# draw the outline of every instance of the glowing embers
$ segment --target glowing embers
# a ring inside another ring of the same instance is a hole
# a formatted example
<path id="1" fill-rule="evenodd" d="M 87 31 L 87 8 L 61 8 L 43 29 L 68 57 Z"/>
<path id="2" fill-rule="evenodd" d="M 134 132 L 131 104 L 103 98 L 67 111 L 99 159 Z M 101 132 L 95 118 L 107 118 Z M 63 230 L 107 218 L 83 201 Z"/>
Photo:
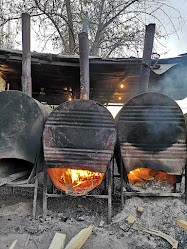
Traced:
<path id="1" fill-rule="evenodd" d="M 104 174 L 104 173 L 88 171 L 89 170 L 79 170 L 63 168 L 48 168 L 47 171 L 56 188 L 57 188 L 64 191 L 68 195 L 84 195 L 86 194 L 97 186 L 101 184 Z"/>
<path id="2" fill-rule="evenodd" d="M 163 190 L 165 191 L 166 189 L 171 191 L 173 189 L 174 185 L 177 181 L 177 176 L 175 175 L 171 175 L 164 172 L 159 171 L 146 168 L 139 168 L 129 172 L 128 177 L 130 186 L 133 188 L 142 188 L 145 190 L 150 190 L 150 188 L 155 191 L 158 190 Z"/>

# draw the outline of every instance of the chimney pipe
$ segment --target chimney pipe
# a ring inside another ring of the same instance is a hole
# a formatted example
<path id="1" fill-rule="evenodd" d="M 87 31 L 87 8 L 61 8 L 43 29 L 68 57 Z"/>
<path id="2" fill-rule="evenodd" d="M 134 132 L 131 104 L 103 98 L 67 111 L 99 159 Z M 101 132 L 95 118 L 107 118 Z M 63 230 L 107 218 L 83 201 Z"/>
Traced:
<path id="1" fill-rule="evenodd" d="M 88 101 L 89 97 L 90 84 L 89 81 L 89 60 L 88 43 L 88 34 L 84 32 L 83 32 L 79 34 L 79 45 L 80 63 L 80 99 L 87 99 Z"/>

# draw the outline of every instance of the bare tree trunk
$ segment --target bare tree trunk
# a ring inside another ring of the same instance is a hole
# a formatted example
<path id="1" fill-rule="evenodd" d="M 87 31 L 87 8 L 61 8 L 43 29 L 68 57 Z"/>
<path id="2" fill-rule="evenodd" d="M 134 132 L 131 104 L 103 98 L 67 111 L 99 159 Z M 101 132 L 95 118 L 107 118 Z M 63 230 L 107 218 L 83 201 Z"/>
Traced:
<path id="1" fill-rule="evenodd" d="M 73 25 L 72 16 L 71 5 L 70 0 L 66 0 L 65 3 L 66 1 L 66 8 L 68 20 L 69 26 L 68 25 L 69 39 L 69 53 L 72 54 L 73 54 L 75 47 L 75 42 L 73 30 Z"/>
<path id="2" fill-rule="evenodd" d="M 95 38 L 94 42 L 90 50 L 90 55 L 95 56 L 97 56 L 99 51 L 99 44 L 100 32 L 98 31 Z"/>

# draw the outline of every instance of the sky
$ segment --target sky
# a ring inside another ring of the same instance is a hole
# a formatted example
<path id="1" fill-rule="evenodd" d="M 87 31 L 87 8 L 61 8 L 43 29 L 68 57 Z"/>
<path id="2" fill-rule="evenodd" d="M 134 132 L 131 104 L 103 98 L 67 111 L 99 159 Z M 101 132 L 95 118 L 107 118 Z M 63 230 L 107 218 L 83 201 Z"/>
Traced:
<path id="1" fill-rule="evenodd" d="M 178 32 L 178 38 L 176 34 L 171 35 L 168 39 L 164 40 L 163 41 L 167 47 L 168 53 L 164 55 L 162 55 L 162 58 L 166 58 L 175 57 L 181 54 L 186 53 L 187 53 L 187 0 L 177 0 L 179 1 L 174 0 L 170 0 L 172 6 L 178 10 L 180 11 L 181 15 L 183 18 L 185 23 L 184 24 L 181 31 Z M 162 53 L 163 48 L 160 48 L 160 53 Z"/>

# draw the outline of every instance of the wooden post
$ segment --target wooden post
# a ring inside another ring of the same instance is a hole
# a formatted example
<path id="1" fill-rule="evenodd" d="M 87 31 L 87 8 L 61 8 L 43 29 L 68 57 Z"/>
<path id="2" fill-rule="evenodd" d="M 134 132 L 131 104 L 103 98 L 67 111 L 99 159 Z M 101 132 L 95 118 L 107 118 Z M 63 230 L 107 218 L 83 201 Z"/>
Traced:
<path id="1" fill-rule="evenodd" d="M 83 32 L 79 34 L 79 45 L 80 63 L 80 99 L 89 99 L 89 92 L 90 88 L 89 77 L 89 63 L 88 46 L 88 37 L 87 33 Z"/>
<path id="2" fill-rule="evenodd" d="M 27 13 L 23 13 L 22 16 L 22 75 L 21 79 L 22 83 L 22 92 L 32 97 L 32 90 L 31 71 L 31 62 L 30 43 L 30 15 Z"/>
<path id="3" fill-rule="evenodd" d="M 142 62 L 140 73 L 139 91 L 139 93 L 141 93 L 148 92 L 148 88 L 150 72 L 151 61 L 151 57 L 152 53 L 153 45 L 155 30 L 155 24 L 148 24 L 150 25 L 146 26 L 146 31 L 145 35 L 144 48 Z"/>

